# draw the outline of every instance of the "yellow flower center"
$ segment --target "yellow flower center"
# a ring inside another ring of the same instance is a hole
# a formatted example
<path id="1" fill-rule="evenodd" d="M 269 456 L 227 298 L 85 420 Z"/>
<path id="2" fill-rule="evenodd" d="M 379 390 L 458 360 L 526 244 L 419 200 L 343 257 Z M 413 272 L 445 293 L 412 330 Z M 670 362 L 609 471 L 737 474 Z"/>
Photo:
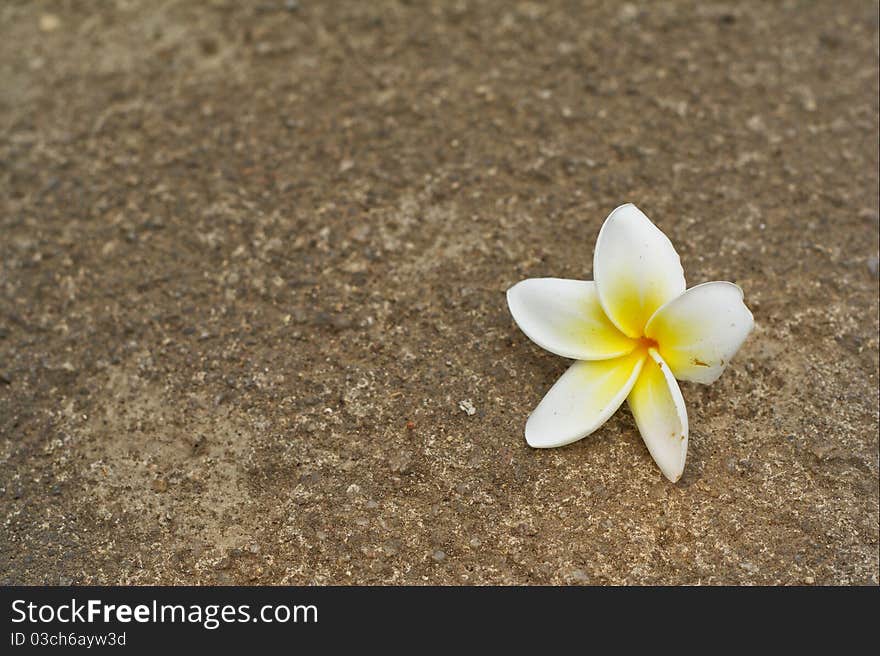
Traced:
<path id="1" fill-rule="evenodd" d="M 649 338 L 645 336 L 641 336 L 638 340 L 640 347 L 647 349 L 651 348 L 658 349 L 659 347 L 658 343 L 656 340 Z"/>

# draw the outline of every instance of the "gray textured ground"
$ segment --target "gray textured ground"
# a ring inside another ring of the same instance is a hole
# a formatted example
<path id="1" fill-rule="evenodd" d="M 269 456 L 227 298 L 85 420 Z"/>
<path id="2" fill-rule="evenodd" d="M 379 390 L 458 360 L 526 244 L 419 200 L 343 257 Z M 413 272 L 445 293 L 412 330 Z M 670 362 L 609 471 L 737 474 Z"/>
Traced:
<path id="1" fill-rule="evenodd" d="M 0 581 L 19 583 L 878 583 L 878 12 L 877 2 L 651 3 L 644 8 L 615 2 L 315 2 L 3 2 L 0 18 Z M 589 279 L 594 239 L 608 210 L 635 201 L 676 242 L 690 283 L 726 278 L 742 285 L 758 327 L 728 371 L 711 387 L 683 385 L 692 427 L 688 467 L 678 486 L 661 479 L 625 408 L 595 435 L 565 449 L 535 452 L 521 438 L 525 418 L 567 363 L 531 345 L 510 320 L 502 292 L 521 278 L 546 275 Z"/>

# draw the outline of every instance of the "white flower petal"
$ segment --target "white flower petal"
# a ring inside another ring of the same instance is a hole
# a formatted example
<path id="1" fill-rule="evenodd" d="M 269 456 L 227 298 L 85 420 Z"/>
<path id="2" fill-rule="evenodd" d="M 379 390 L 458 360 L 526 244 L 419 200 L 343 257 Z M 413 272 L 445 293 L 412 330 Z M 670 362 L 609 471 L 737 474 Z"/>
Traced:
<path id="1" fill-rule="evenodd" d="M 535 343 L 545 349 L 560 356 L 580 360 L 599 360 L 617 357 L 631 352 L 637 344 L 621 333 L 607 318 L 598 300 L 595 284 L 591 282 L 551 278 L 536 278 L 521 281 L 508 290 L 507 297 L 509 308 L 520 329 Z"/>
<path id="2" fill-rule="evenodd" d="M 685 280 L 679 257 L 669 239 L 633 204 L 625 204 L 611 212 L 600 231 L 594 255 L 594 275 L 602 307 L 609 318 L 623 333 L 632 338 L 641 338 L 646 323 L 660 306 L 684 292 Z"/>
<path id="3" fill-rule="evenodd" d="M 536 448 L 546 448 L 562 446 L 581 439 L 599 428 L 619 407 L 626 398 L 639 375 L 645 358 L 644 349 L 639 349 L 631 354 L 610 360 L 576 362 L 565 372 L 548 392 L 526 422 L 525 436 L 529 445 Z"/>
<path id="4" fill-rule="evenodd" d="M 646 325 L 646 336 L 657 341 L 660 353 L 677 379 L 707 384 L 716 380 L 754 327 L 754 318 L 743 302 L 743 292 L 738 286 L 728 282 L 709 282 L 691 288 L 659 309 Z"/>
<path id="5" fill-rule="evenodd" d="M 651 455 L 666 478 L 673 482 L 678 481 L 683 472 L 686 458 L 688 441 L 688 423 L 686 409 L 679 387 L 669 368 L 655 349 L 651 348 L 647 359 L 638 379 L 628 397 L 628 403 L 643 439 Z"/>

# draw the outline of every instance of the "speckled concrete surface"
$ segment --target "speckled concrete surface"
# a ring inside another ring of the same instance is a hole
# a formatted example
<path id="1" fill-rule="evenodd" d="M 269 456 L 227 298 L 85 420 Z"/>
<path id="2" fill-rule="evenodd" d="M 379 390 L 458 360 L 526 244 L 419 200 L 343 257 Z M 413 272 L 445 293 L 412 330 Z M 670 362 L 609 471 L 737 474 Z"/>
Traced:
<path id="1" fill-rule="evenodd" d="M 0 580 L 8 583 L 655 583 L 876 584 L 878 580 L 878 10 L 877 2 L 651 3 L 643 7 L 615 2 L 212 2 L 3 2 L 0 13 Z M 557 451 L 532 451 L 521 436 L 526 416 L 568 364 L 530 344 L 508 316 L 503 291 L 521 278 L 546 275 L 590 279 L 594 239 L 608 210 L 635 201 L 675 241 L 691 284 L 725 278 L 743 286 L 758 327 L 724 376 L 714 386 L 683 385 L 692 427 L 687 471 L 677 486 L 661 478 L 625 409 L 592 437 Z"/>

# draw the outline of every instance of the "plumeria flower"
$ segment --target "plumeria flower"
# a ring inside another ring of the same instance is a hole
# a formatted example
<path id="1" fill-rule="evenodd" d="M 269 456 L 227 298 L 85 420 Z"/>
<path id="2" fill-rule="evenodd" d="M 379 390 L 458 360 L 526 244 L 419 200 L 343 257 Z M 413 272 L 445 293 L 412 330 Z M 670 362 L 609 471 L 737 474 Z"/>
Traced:
<path id="1" fill-rule="evenodd" d="M 688 420 L 685 404 L 676 379 L 707 384 L 715 382 L 754 326 L 753 316 L 743 302 L 742 289 L 730 282 L 709 282 L 687 289 L 678 254 L 669 239 L 635 205 L 625 204 L 612 211 L 601 228 L 594 253 L 594 282 L 551 278 L 526 279 L 507 291 L 508 307 L 521 330 L 539 346 L 562 357 L 576 360 L 552 387 L 526 421 L 525 436 L 529 445 L 536 448 L 559 447 L 581 439 L 598 430 L 627 399 L 643 441 L 662 472 L 672 483 L 678 481 L 684 471 L 688 440 Z"/>

